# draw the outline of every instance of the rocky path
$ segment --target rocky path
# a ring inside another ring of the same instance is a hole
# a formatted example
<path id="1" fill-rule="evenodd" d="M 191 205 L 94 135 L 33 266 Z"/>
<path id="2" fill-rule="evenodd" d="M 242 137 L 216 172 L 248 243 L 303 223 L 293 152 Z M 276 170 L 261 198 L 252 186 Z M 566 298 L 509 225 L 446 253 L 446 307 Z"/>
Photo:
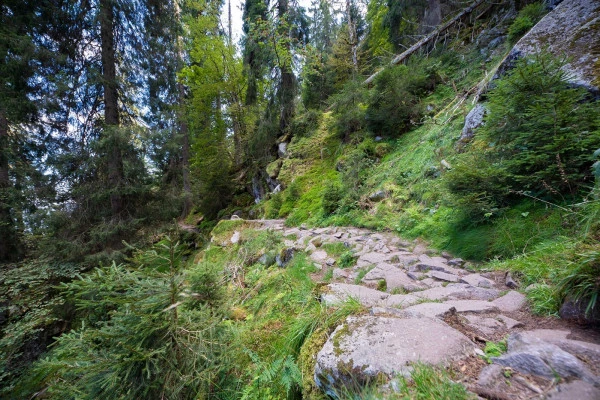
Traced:
<path id="1" fill-rule="evenodd" d="M 451 366 L 459 380 L 483 399 L 600 399 L 600 346 L 593 333 L 559 320 L 534 317 L 527 310 L 527 301 L 523 294 L 506 286 L 505 276 L 492 273 L 478 273 L 467 263 L 446 253 L 439 255 L 416 242 L 408 242 L 389 234 L 354 228 L 286 228 L 280 220 L 261 221 L 263 228 L 276 230 L 284 235 L 288 254 L 293 251 L 305 251 L 321 272 L 314 279 L 321 280 L 328 272 L 332 282 L 323 287 L 321 299 L 326 305 L 334 306 L 350 298 L 360 302 L 369 312 L 348 317 L 344 323 L 336 328 L 316 357 L 315 381 L 325 392 L 332 393 L 342 385 L 369 381 L 383 374 L 391 378 L 409 373 L 411 364 L 418 361 L 434 364 Z M 327 243 L 342 243 L 355 256 L 356 264 L 346 268 L 338 268 L 339 260 L 327 251 Z M 486 343 L 507 338 L 508 351 L 486 363 L 483 358 Z M 386 387 L 392 391 L 395 386 L 393 378 Z"/>

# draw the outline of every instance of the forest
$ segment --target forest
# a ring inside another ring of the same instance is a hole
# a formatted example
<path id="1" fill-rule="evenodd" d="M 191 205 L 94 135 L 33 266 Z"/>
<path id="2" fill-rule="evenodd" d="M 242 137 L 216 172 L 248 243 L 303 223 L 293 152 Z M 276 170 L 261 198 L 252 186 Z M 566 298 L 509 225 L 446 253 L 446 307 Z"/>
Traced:
<path id="1" fill-rule="evenodd" d="M 370 314 L 369 308 L 353 297 L 332 307 L 326 304 L 324 286 L 341 281 L 367 285 L 375 265 L 360 264 L 365 252 L 337 239 L 360 235 L 402 238 L 412 254 L 460 260 L 465 269 L 504 282 L 511 279 L 527 301 L 527 312 L 542 321 L 563 321 L 567 304 L 574 306 L 580 326 L 597 326 L 600 319 L 600 10 L 593 0 L 571 0 L 593 10 L 593 22 L 572 20 L 573 44 L 556 47 L 551 40 L 531 51 L 526 46 L 529 31 L 568 2 L 517 0 L 244 0 L 237 4 L 229 0 L 4 0 L 0 1 L 0 397 L 8 399 L 396 399 L 470 399 L 476 391 L 446 368 L 416 363 L 411 381 L 403 378 L 397 389 L 379 374 L 367 382 L 350 366 L 347 372 L 353 382 L 332 389 L 319 383 L 316 355 L 349 316 Z M 413 289 L 392 288 L 390 279 L 376 279 L 371 288 L 391 295 L 408 295 Z M 505 343 L 502 335 L 482 346 L 488 359 L 492 343 Z M 324 239 L 300 241 L 303 230 Z M 581 79 L 577 62 L 586 62 Z"/>

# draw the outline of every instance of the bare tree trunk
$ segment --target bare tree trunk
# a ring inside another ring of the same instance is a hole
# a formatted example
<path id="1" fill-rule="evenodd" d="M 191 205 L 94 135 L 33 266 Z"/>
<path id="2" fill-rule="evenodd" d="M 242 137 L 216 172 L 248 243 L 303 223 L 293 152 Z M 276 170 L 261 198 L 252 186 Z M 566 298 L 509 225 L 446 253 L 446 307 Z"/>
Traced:
<path id="1" fill-rule="evenodd" d="M 279 134 L 280 136 L 285 134 L 293 116 L 294 106 L 294 90 L 295 78 L 292 71 L 291 60 L 291 54 L 290 41 L 286 40 L 284 46 L 285 52 L 284 56 L 280 58 L 280 68 L 281 72 L 280 91 L 281 110 L 279 124 Z M 280 26 L 287 28 L 286 19 L 289 5 L 288 0 L 279 0 L 278 5 L 278 14 Z M 281 32 L 282 34 L 289 35 L 287 31 L 285 32 Z"/>
<path id="2" fill-rule="evenodd" d="M 358 43 L 357 42 L 357 38 L 356 25 L 352 18 L 351 0 L 346 0 L 346 11 L 348 23 L 349 41 L 350 41 L 352 57 L 353 68 L 355 73 L 358 72 L 358 66 L 357 47 Z"/>
<path id="3" fill-rule="evenodd" d="M 231 0 L 229 0 L 228 3 L 228 35 L 229 33 L 228 40 L 230 46 L 231 46 L 233 42 L 232 33 L 232 19 L 231 4 Z"/>
<path id="4" fill-rule="evenodd" d="M 7 119 L 2 111 L 0 111 L 0 262 L 4 261 L 8 261 L 14 258 L 12 252 L 16 245 L 16 239 L 14 222 L 11 216 L 11 208 L 9 200 L 9 192 L 10 186 L 8 152 L 8 123 Z"/>
<path id="5" fill-rule="evenodd" d="M 118 100 L 118 88 L 116 76 L 116 68 L 114 34 L 114 12 L 112 0 L 100 0 L 101 55 L 103 74 L 104 106 L 105 126 L 112 138 L 110 141 L 108 153 L 108 174 L 110 187 L 113 192 L 110 197 L 112 214 L 113 218 L 119 217 L 123 209 L 123 199 L 119 192 L 124 177 L 123 166 L 123 162 L 118 129 L 120 123 L 119 119 Z"/>
<path id="6" fill-rule="evenodd" d="M 182 139 L 182 146 L 181 153 L 182 159 L 181 163 L 183 187 L 183 204 L 181 217 L 184 218 L 191 212 L 192 206 L 192 199 L 190 173 L 190 150 L 189 129 L 184 111 L 185 95 L 185 88 L 182 82 L 178 81 L 177 85 L 178 89 L 178 101 L 179 109 L 178 113 L 179 125 L 179 129 Z M 184 64 L 183 41 L 181 35 L 178 35 L 176 41 L 178 61 L 177 62 L 178 70 L 182 69 Z M 181 12 L 179 7 L 178 0 L 174 1 L 176 23 L 180 23 L 181 19 Z"/>

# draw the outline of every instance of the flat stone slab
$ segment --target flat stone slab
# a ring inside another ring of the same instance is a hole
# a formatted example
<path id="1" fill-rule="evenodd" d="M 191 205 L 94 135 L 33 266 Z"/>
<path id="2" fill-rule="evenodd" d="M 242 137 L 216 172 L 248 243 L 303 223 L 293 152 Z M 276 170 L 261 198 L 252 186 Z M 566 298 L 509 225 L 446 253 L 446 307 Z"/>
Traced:
<path id="1" fill-rule="evenodd" d="M 538 339 L 557 346 L 563 350 L 575 355 L 579 358 L 600 367 L 600 344 L 593 343 L 576 340 L 572 340 L 567 338 L 571 332 L 568 330 L 539 329 L 535 330 L 521 332 L 522 336 L 529 339 Z"/>
<path id="2" fill-rule="evenodd" d="M 512 368 L 517 371 L 527 374 L 536 375 L 546 378 L 551 379 L 558 375 L 562 378 L 572 378 L 581 379 L 589 383 L 596 385 L 600 385 L 600 378 L 592 374 L 586 365 L 575 356 L 561 349 L 557 346 L 537 338 L 525 335 L 521 333 L 512 333 L 507 340 L 508 349 L 507 353 L 499 357 L 492 358 L 493 363 Z"/>
<path id="3" fill-rule="evenodd" d="M 458 313 L 474 313 L 497 312 L 498 308 L 491 303 L 486 301 L 474 300 L 450 300 L 443 303 L 423 303 L 411 306 L 403 310 L 408 317 L 415 317 L 422 316 L 430 318 L 440 317 L 449 312 L 452 307 L 454 307 Z"/>
<path id="4" fill-rule="evenodd" d="M 438 271 L 428 271 L 427 275 L 435 279 L 448 282 L 453 282 L 455 283 L 459 281 L 459 277 L 455 275 L 444 272 Z"/>
<path id="5" fill-rule="evenodd" d="M 328 291 L 320 296 L 322 300 L 326 305 L 336 305 L 350 298 L 355 299 L 363 305 L 367 307 L 370 307 L 378 305 L 390 296 L 389 294 L 366 287 L 358 285 L 339 283 L 334 283 L 327 285 Z"/>
<path id="6" fill-rule="evenodd" d="M 378 264 L 386 261 L 387 255 L 381 253 L 375 252 L 372 252 L 361 255 L 357 261 L 370 264 Z"/>
<path id="7" fill-rule="evenodd" d="M 408 291 L 422 290 L 426 285 L 412 279 L 402 270 L 394 265 L 382 262 L 364 276 L 362 281 L 367 285 L 376 286 L 380 280 L 385 280 L 387 289 L 389 291 L 399 288 Z"/>
<path id="8" fill-rule="evenodd" d="M 600 389 L 591 384 L 584 381 L 572 381 L 574 382 L 565 383 L 559 385 L 547 395 L 546 400 L 596 400 L 600 399 Z"/>
<path id="9" fill-rule="evenodd" d="M 418 292 L 413 293 L 415 296 L 430 300 L 461 299 L 490 300 L 494 299 L 498 296 L 500 292 L 494 289 L 487 289 L 475 287 L 465 284 L 457 283 L 455 284 L 450 284 L 444 287 L 436 287 Z M 426 280 L 420 282 L 425 282 Z"/>
<path id="10" fill-rule="evenodd" d="M 473 353 L 476 347 L 467 337 L 440 321 L 426 318 L 412 318 L 404 319 L 380 316 L 349 317 L 342 325 L 338 326 L 318 354 L 315 369 L 315 382 L 326 394 L 335 395 L 336 389 L 341 387 L 358 384 L 363 384 L 379 374 L 390 376 L 409 373 L 409 364 L 418 361 L 431 364 L 439 364 L 448 363 Z"/>
<path id="11" fill-rule="evenodd" d="M 322 250 L 316 250 L 318 251 L 313 251 L 310 257 L 313 261 L 321 263 L 325 262 L 325 261 L 328 257 L 328 255 L 326 251 Z"/>
<path id="12" fill-rule="evenodd" d="M 502 332 L 507 329 L 504 323 L 496 319 L 492 318 L 488 318 L 476 315 L 468 315 L 464 317 L 469 321 L 469 326 L 478 330 L 482 333 L 486 335 L 492 335 L 498 332 Z"/>
<path id="13" fill-rule="evenodd" d="M 472 286 L 487 288 L 491 288 L 495 285 L 493 281 L 482 276 L 478 274 L 470 274 L 460 278 L 460 282 L 468 284 Z"/>
<path id="14" fill-rule="evenodd" d="M 396 295 L 391 295 L 385 299 L 385 300 L 381 303 L 387 307 L 394 307 L 400 309 L 408 307 L 418 303 L 423 300 L 422 299 L 411 294 L 394 294 Z"/>
<path id="15" fill-rule="evenodd" d="M 503 312 L 511 312 L 518 311 L 526 305 L 527 301 L 525 295 L 522 294 L 516 291 L 511 291 L 492 302 Z"/>

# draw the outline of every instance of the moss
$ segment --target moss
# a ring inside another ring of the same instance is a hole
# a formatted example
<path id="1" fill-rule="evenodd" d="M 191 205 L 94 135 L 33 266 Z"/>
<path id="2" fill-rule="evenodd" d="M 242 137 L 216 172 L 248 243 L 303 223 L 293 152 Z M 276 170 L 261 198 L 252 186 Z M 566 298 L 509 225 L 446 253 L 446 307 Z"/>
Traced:
<path id="1" fill-rule="evenodd" d="M 317 353 L 321 350 L 327 340 L 328 336 L 326 328 L 322 328 L 315 331 L 307 338 L 302 347 L 298 358 L 299 364 L 302 374 L 302 398 L 306 399 L 316 400 L 327 399 L 316 386 L 314 379 Z"/>

